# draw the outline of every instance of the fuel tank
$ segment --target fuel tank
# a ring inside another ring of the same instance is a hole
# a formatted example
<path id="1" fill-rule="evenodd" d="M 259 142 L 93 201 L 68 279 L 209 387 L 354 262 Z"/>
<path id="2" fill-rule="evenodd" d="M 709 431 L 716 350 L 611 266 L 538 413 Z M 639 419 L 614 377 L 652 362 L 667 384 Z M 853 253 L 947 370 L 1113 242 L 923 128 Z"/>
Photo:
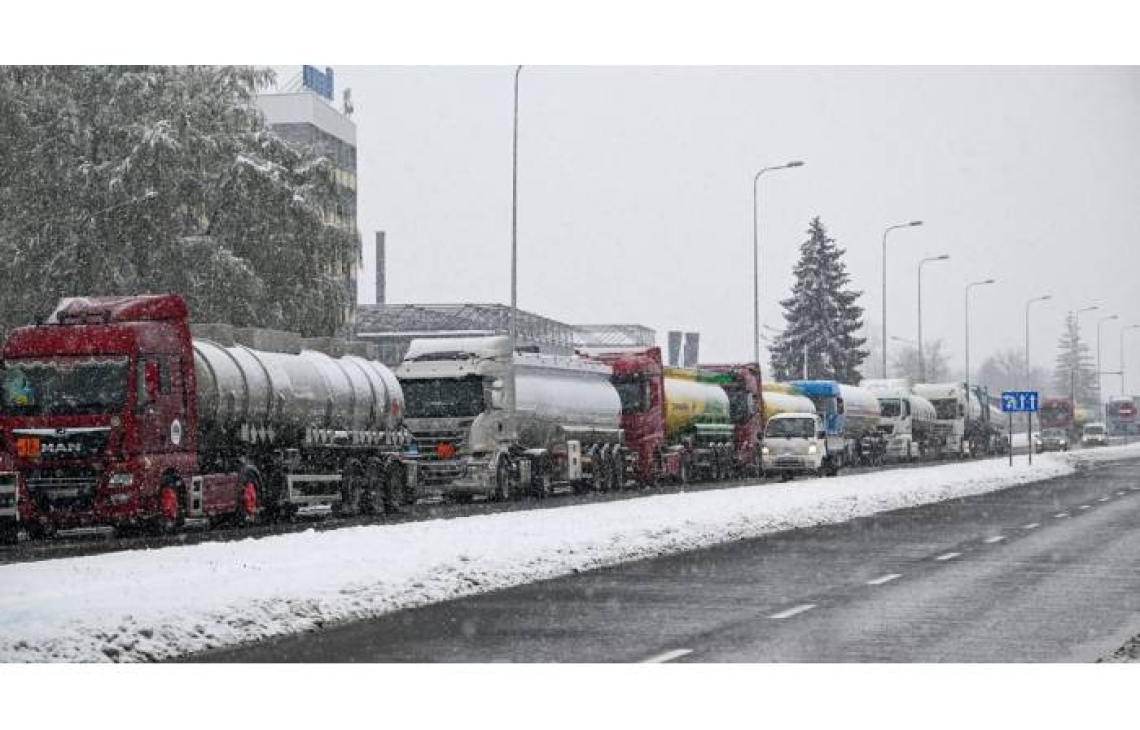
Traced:
<path id="1" fill-rule="evenodd" d="M 671 439 L 691 430 L 699 424 L 731 426 L 728 395 L 716 381 L 726 376 L 706 375 L 696 370 L 666 367 L 664 371 L 665 413 L 665 431 L 667 439 Z"/>
<path id="2" fill-rule="evenodd" d="M 404 406 L 403 392 L 393 373 L 380 362 L 352 355 L 333 357 L 317 351 L 303 349 L 297 353 L 261 351 L 238 344 L 227 346 L 211 340 L 195 338 L 193 342 L 199 419 L 203 428 L 224 430 L 243 425 L 291 430 L 318 429 L 395 431 L 402 422 Z"/>

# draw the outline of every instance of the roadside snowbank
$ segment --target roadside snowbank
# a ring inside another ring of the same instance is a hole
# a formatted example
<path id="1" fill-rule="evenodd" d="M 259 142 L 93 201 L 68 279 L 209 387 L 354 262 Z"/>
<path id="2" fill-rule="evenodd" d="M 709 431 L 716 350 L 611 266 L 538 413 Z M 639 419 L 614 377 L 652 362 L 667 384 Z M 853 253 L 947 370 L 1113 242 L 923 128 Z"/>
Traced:
<path id="1" fill-rule="evenodd" d="M 667 495 L 605 503 L 384 526 L 374 526 L 20 564 L 0 566 L 0 661 L 147 661 L 319 627 L 329 622 L 350 620 L 613 564 L 713 545 L 781 530 L 843 521 L 869 514 L 990 491 L 1071 473 L 1083 459 L 1140 458 L 1140 444 L 1085 452 L 1041 455 L 1031 468 L 1019 457 L 1013 467 L 999 459 L 796 482 Z"/>

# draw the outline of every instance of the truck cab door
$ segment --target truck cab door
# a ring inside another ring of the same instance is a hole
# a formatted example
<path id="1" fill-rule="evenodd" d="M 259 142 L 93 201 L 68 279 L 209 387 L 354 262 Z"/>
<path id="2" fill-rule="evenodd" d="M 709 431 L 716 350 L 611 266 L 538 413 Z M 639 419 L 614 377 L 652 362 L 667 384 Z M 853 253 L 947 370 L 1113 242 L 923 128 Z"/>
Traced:
<path id="1" fill-rule="evenodd" d="M 140 440 L 145 451 L 149 453 L 161 453 L 183 450 L 186 446 L 186 419 L 187 397 L 180 360 L 176 357 L 168 355 L 142 355 L 138 361 L 136 371 L 136 411 L 140 428 Z"/>

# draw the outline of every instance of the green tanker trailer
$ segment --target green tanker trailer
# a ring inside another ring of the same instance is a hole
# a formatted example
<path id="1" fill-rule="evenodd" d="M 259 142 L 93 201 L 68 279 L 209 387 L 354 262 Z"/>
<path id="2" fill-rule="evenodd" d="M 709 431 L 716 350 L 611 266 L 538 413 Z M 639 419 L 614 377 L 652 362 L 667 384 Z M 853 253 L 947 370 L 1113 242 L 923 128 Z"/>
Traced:
<path id="1" fill-rule="evenodd" d="M 692 478 L 718 480 L 730 475 L 734 464 L 734 428 L 730 416 L 730 401 L 724 387 L 732 385 L 732 375 L 685 368 L 665 367 L 664 372 L 665 414 L 665 440 L 668 451 L 680 452 L 680 480 L 684 482 Z"/>

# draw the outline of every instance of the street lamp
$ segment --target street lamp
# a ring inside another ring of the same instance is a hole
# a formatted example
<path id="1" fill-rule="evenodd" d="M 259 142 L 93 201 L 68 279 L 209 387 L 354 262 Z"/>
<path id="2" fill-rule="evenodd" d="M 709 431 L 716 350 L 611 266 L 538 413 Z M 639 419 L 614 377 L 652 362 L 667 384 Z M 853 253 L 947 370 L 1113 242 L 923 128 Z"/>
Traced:
<path id="1" fill-rule="evenodd" d="M 760 176 L 766 172 L 803 166 L 803 161 L 791 161 L 783 165 L 762 168 L 755 173 L 753 189 L 753 213 L 754 293 L 754 361 L 758 366 L 760 361 L 759 310 L 759 277 L 758 260 L 759 256 L 758 241 L 758 185 Z"/>
<path id="2" fill-rule="evenodd" d="M 1080 365 L 1080 331 L 1079 318 L 1081 314 L 1098 310 L 1100 305 L 1094 305 L 1074 311 L 1075 338 L 1074 345 L 1074 358 L 1070 370 L 1070 404 L 1073 410 L 1075 417 L 1076 401 L 1075 393 L 1076 389 L 1076 372 Z"/>
<path id="3" fill-rule="evenodd" d="M 949 255 L 944 254 L 939 256 L 923 258 L 920 262 L 918 268 L 918 347 L 920 378 L 922 382 L 926 382 L 926 373 L 923 346 L 922 321 L 922 270 L 924 265 L 928 263 L 947 260 L 950 258 Z"/>
<path id="4" fill-rule="evenodd" d="M 1051 295 L 1045 295 L 1031 299 L 1026 302 L 1025 311 L 1025 375 L 1026 381 L 1025 388 L 1029 385 L 1028 381 L 1030 377 L 1030 330 L 1029 323 L 1030 305 L 1036 302 L 1051 300 Z"/>
<path id="5" fill-rule="evenodd" d="M 996 283 L 994 279 L 988 279 L 967 284 L 965 288 L 965 375 L 967 398 L 969 400 L 970 386 L 970 372 L 969 347 L 970 343 L 969 330 L 970 322 L 969 297 L 971 289 L 978 286 L 988 285 Z M 966 416 L 968 421 L 969 415 L 969 408 Z"/>
<path id="6" fill-rule="evenodd" d="M 1125 360 L 1124 337 L 1125 332 L 1136 329 L 1140 329 L 1140 324 L 1131 324 L 1121 328 L 1120 335 L 1120 363 L 1121 391 L 1122 397 L 1127 397 L 1127 392 L 1125 382 Z"/>
<path id="7" fill-rule="evenodd" d="M 907 223 L 892 225 L 886 228 L 883 233 L 882 240 L 882 335 L 882 377 L 887 378 L 887 310 L 886 279 L 887 274 L 886 259 L 886 248 L 888 235 L 892 230 L 923 225 L 923 221 L 917 220 Z"/>
<path id="8" fill-rule="evenodd" d="M 511 214 L 511 303 L 509 329 L 510 351 L 512 360 L 517 348 L 517 209 L 518 171 L 519 78 L 523 65 L 517 65 L 514 72 L 512 152 L 512 191 Z M 515 400 L 516 396 L 514 379 L 512 375 L 506 379 L 507 411 L 513 414 L 516 405 Z"/>
<path id="9" fill-rule="evenodd" d="M 1106 315 L 1098 320 L 1097 333 L 1097 393 L 1098 401 L 1097 406 L 1099 410 L 1103 405 L 1102 380 L 1101 355 L 1101 327 L 1104 322 L 1118 319 L 1119 315 Z"/>

